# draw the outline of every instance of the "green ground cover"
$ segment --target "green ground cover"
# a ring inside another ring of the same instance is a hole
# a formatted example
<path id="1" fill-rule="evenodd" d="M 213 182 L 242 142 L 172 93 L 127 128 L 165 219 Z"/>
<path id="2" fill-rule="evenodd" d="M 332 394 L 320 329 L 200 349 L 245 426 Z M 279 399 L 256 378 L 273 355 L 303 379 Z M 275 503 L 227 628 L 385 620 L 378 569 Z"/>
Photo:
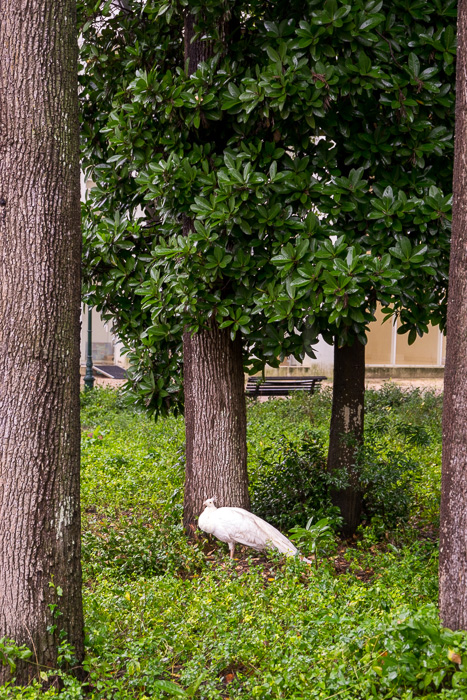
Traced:
<path id="1" fill-rule="evenodd" d="M 248 406 L 249 469 L 254 510 L 287 533 L 290 528 L 327 518 L 327 536 L 315 541 L 318 566 L 245 550 L 231 563 L 226 545 L 200 537 L 194 545 L 187 542 L 181 526 L 184 461 L 184 432 L 182 419 L 165 419 L 156 423 L 124 406 L 119 393 L 99 389 L 82 397 L 82 480 L 84 589 L 87 653 L 85 682 L 76 680 L 67 672 L 73 653 L 63 641 L 60 689 L 0 687 L 0 698 L 83 698 L 113 700 L 177 697 L 215 699 L 225 698 L 356 699 L 467 698 L 467 635 L 440 629 L 437 614 L 437 539 L 441 449 L 441 398 L 432 392 L 404 391 L 389 384 L 384 390 L 367 392 L 366 447 L 359 459 L 368 494 L 365 503 L 365 522 L 355 539 L 344 543 L 331 533 L 339 523 L 328 499 L 329 482 L 323 471 L 331 397 L 327 390 L 314 397 L 299 395 Z"/>

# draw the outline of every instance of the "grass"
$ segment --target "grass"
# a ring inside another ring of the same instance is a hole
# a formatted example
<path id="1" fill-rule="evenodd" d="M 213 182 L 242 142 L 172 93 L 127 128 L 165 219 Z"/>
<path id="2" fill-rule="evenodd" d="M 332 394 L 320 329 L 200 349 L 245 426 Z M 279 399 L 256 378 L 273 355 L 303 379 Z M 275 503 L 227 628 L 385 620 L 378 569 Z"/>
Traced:
<path id="1" fill-rule="evenodd" d="M 80 682 L 60 669 L 61 689 L 40 690 L 39 682 L 26 689 L 0 687 L 0 698 L 35 699 L 146 700 L 150 698 L 250 699 L 265 698 L 343 700 L 435 698 L 467 699 L 467 673 L 461 660 L 467 657 L 467 635 L 444 630 L 439 626 L 437 608 L 437 533 L 440 480 L 441 398 L 430 392 L 402 391 L 392 385 L 367 396 L 367 447 L 360 458 L 371 496 L 366 503 L 366 519 L 356 538 L 350 542 L 336 541 L 320 554 L 319 568 L 271 554 L 262 556 L 247 549 L 232 563 L 223 544 L 200 539 L 196 545 L 187 543 L 181 527 L 184 461 L 184 430 L 180 418 L 154 422 L 123 407 L 118 393 L 99 389 L 83 397 L 82 480 L 84 593 L 86 628 L 86 682 Z M 326 391 L 312 398 L 305 395 L 248 406 L 249 468 L 254 499 L 280 523 L 282 514 L 275 500 L 268 497 L 268 479 L 314 469 L 325 452 L 330 410 L 330 394 Z M 324 503 L 325 487 L 310 479 L 308 504 Z M 295 522 L 314 514 L 299 508 L 290 517 Z M 64 660 L 73 652 L 64 646 Z"/>

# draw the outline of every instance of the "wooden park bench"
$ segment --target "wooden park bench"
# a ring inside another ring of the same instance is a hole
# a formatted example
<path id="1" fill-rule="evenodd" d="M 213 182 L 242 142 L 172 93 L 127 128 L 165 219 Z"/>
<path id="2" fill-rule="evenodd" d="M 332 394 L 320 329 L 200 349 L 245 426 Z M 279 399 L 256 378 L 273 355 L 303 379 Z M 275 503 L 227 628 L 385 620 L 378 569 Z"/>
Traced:
<path id="1" fill-rule="evenodd" d="M 324 376 L 268 376 L 264 378 L 260 376 L 248 377 L 246 388 L 246 394 L 254 397 L 263 396 L 279 396 L 288 395 L 296 391 L 307 391 L 312 395 L 316 389 L 318 392 L 322 381 L 328 378 Z"/>

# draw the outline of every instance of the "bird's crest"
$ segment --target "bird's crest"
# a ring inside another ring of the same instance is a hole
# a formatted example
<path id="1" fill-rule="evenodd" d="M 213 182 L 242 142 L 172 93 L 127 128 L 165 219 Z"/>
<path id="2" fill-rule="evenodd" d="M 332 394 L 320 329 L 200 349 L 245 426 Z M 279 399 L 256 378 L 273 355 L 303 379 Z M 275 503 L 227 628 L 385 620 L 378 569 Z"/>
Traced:
<path id="1" fill-rule="evenodd" d="M 208 507 L 216 507 L 215 504 L 215 503 L 217 499 L 214 495 L 213 497 L 209 498 L 208 499 L 204 501 L 203 506 Z"/>

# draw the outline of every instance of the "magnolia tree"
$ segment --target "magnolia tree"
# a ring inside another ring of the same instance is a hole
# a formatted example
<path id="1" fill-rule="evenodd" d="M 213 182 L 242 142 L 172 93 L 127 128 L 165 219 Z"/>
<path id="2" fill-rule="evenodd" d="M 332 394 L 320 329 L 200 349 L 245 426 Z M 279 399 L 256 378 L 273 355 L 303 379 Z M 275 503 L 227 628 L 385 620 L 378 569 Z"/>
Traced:
<path id="1" fill-rule="evenodd" d="M 320 334 L 336 347 L 336 384 L 328 468 L 348 471 L 347 487 L 334 495 L 350 532 L 358 522 L 360 503 L 356 457 L 363 435 L 364 344 L 378 301 L 389 315 L 400 315 L 400 332 L 409 332 L 409 342 L 444 320 L 450 211 L 455 3 L 376 1 L 243 2 L 141 1 L 100 2 L 81 2 L 82 60 L 83 162 L 94 183 L 85 210 L 84 262 L 88 300 L 111 318 L 130 355 L 129 381 L 137 401 L 158 414 L 185 409 L 187 432 L 186 526 L 193 522 L 205 497 L 216 495 L 226 504 L 248 506 L 242 367 L 254 373 L 291 355 L 302 361 Z"/>

